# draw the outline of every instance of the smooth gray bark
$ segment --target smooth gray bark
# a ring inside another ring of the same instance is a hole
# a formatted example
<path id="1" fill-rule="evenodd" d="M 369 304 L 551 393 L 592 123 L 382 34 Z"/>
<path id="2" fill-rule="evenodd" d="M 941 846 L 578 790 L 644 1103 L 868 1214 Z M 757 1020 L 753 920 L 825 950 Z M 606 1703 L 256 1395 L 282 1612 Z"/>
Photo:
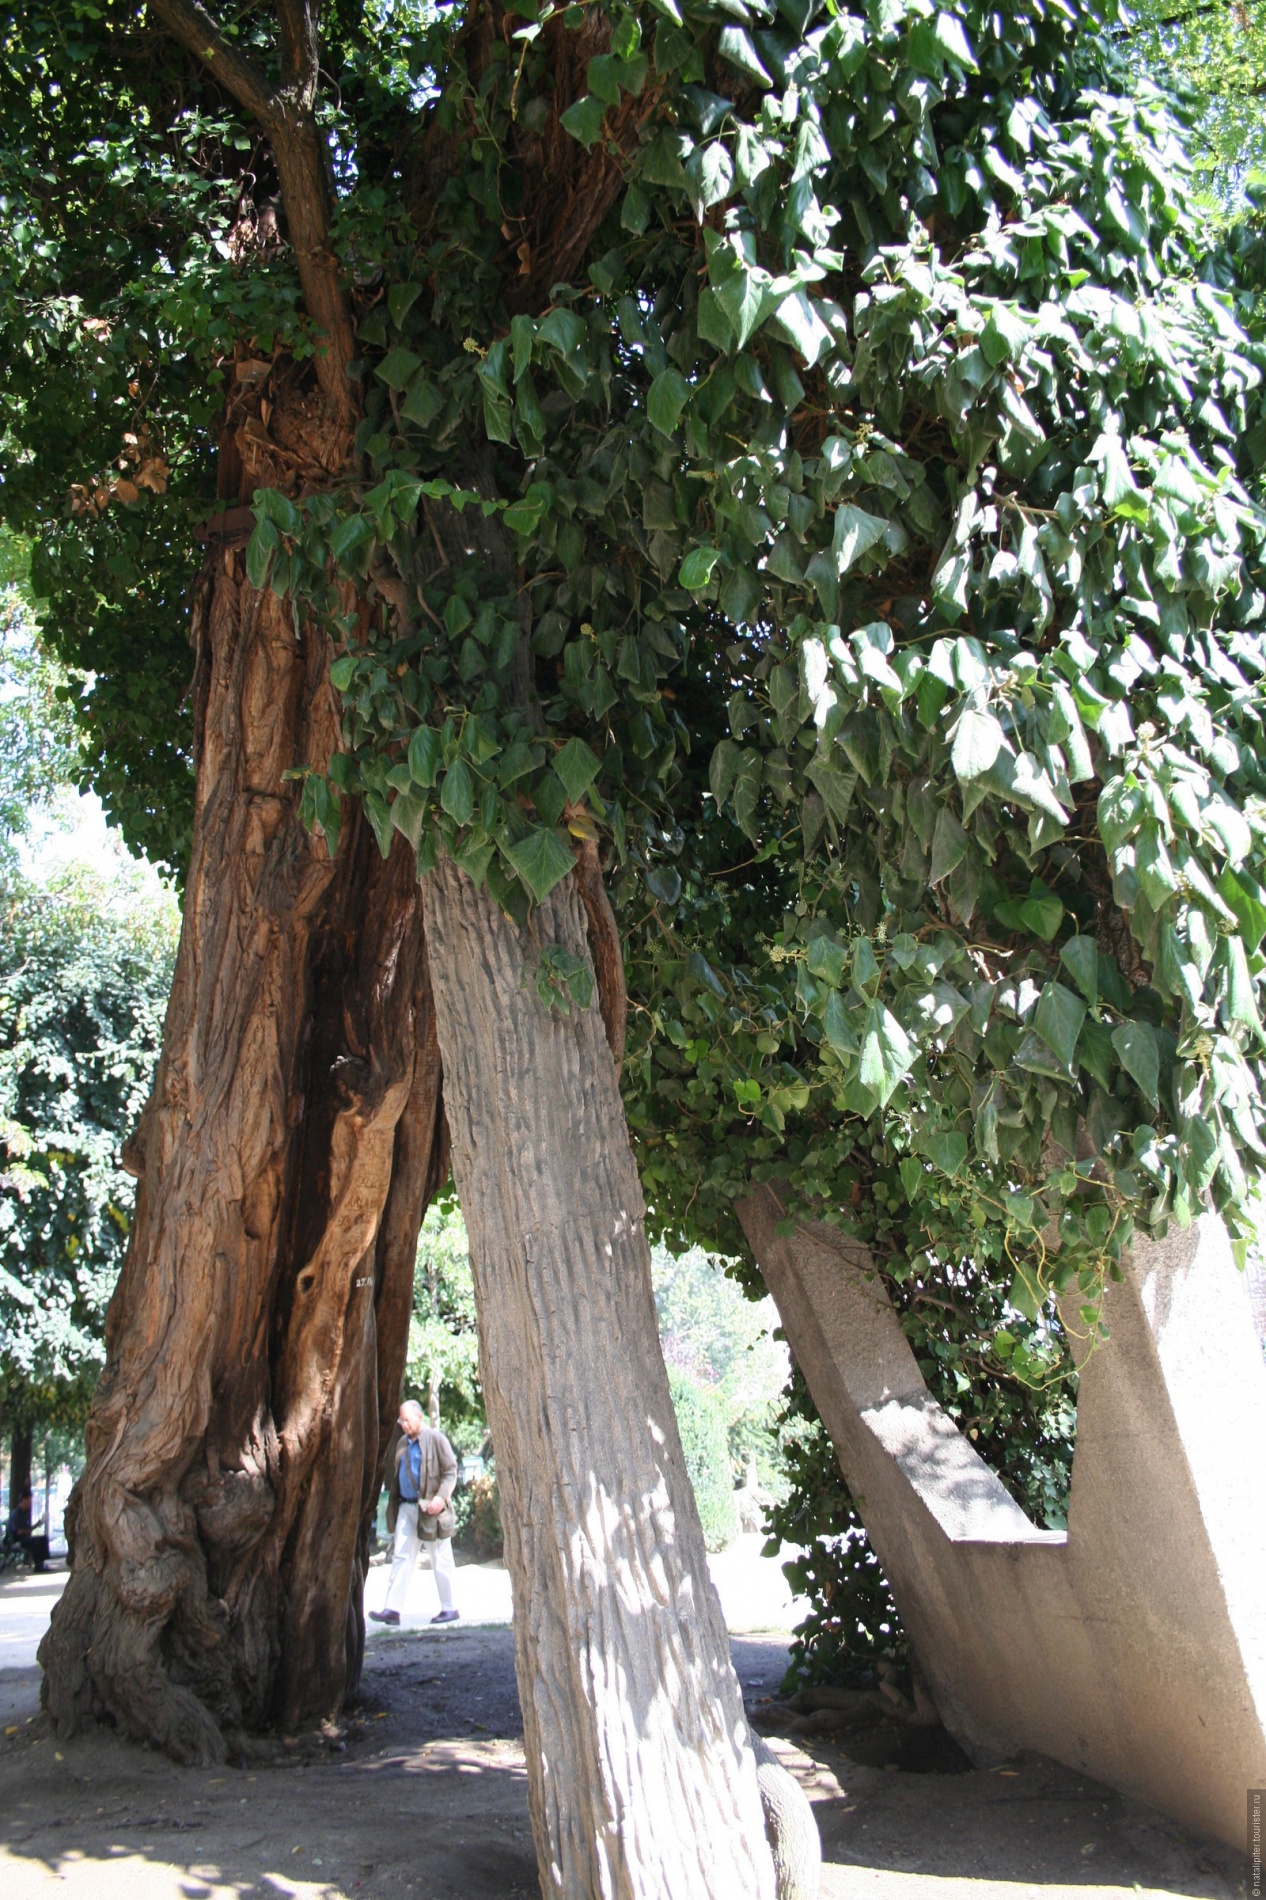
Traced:
<path id="1" fill-rule="evenodd" d="M 517 1672 L 526 1732 L 531 1812 L 543 1892 L 553 1900 L 774 1900 L 775 1882 L 751 1743 L 679 1440 L 656 1328 L 642 1198 L 599 1006 L 565 1016 L 544 1006 L 529 978 L 541 946 L 553 940 L 588 957 L 584 915 L 572 876 L 536 911 L 528 938 L 447 860 L 424 881 L 425 915 L 456 1182 L 468 1226 L 480 1328 L 481 1373 L 498 1464 L 506 1553 L 514 1590 Z"/>

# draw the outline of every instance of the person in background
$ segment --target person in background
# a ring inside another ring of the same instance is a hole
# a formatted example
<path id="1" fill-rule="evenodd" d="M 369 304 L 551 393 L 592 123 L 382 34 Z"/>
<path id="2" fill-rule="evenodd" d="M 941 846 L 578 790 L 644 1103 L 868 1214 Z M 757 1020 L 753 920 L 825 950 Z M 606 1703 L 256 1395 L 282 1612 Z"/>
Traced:
<path id="1" fill-rule="evenodd" d="M 453 1602 L 454 1564 L 451 1539 L 456 1525 L 451 1501 L 457 1478 L 457 1461 L 446 1435 L 428 1424 L 420 1403 L 409 1399 L 402 1404 L 398 1420 L 400 1432 L 389 1489 L 387 1525 L 394 1533 L 393 1561 L 383 1610 L 368 1612 L 371 1620 L 397 1626 L 422 1540 L 431 1544 L 432 1565 L 441 1608 L 431 1622 L 442 1625 L 457 1621 L 460 1614 Z"/>
<path id="2" fill-rule="evenodd" d="M 45 1570 L 49 1554 L 49 1540 L 46 1534 L 36 1534 L 45 1521 L 42 1516 L 34 1526 L 32 1520 L 32 1495 L 28 1488 L 20 1497 L 8 1514 L 6 1530 L 7 1542 L 21 1544 L 30 1559 L 37 1574 Z"/>

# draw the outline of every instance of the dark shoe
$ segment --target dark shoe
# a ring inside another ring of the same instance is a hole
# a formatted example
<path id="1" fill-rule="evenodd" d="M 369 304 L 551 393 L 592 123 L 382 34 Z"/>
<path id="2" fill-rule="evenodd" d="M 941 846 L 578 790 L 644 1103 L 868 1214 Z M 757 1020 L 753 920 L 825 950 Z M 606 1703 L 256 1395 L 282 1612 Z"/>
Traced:
<path id="1" fill-rule="evenodd" d="M 431 1619 L 433 1625 L 449 1624 L 460 1620 L 460 1612 L 455 1609 L 450 1610 L 443 1610 Z"/>
<path id="2" fill-rule="evenodd" d="M 400 1616 L 398 1612 L 388 1609 L 368 1612 L 369 1619 L 391 1626 L 398 1626 L 400 1622 Z"/>

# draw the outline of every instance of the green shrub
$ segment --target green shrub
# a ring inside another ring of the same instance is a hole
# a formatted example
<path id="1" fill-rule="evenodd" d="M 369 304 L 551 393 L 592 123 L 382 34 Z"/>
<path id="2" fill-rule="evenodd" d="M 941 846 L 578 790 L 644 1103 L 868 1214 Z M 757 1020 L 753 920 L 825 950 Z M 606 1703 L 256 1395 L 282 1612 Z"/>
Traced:
<path id="1" fill-rule="evenodd" d="M 685 1372 L 670 1366 L 669 1382 L 687 1469 L 693 1486 L 708 1551 L 722 1550 L 738 1533 L 739 1525 L 729 1456 L 726 1411 L 722 1398 Z"/>

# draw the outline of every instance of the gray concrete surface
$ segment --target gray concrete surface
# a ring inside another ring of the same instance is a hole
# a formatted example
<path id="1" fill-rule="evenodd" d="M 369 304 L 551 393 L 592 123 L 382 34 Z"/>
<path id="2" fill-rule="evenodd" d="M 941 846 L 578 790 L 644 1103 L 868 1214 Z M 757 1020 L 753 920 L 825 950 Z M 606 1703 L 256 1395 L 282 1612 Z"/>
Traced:
<path id="1" fill-rule="evenodd" d="M 1035 1528 L 929 1394 L 880 1281 L 868 1276 L 865 1251 L 824 1226 L 778 1236 L 779 1204 L 765 1189 L 742 1204 L 741 1217 L 946 1724 L 978 1762 L 1032 1749 L 1161 1809 L 1204 1835 L 1243 1846 L 1248 1788 L 1266 1788 L 1266 1516 L 1261 1498 L 1266 1376 L 1243 1277 L 1235 1268 L 1222 1224 L 1210 1216 L 1159 1244 L 1140 1242 L 1104 1305 L 1110 1338 L 1083 1362 L 1068 1532 Z"/>

